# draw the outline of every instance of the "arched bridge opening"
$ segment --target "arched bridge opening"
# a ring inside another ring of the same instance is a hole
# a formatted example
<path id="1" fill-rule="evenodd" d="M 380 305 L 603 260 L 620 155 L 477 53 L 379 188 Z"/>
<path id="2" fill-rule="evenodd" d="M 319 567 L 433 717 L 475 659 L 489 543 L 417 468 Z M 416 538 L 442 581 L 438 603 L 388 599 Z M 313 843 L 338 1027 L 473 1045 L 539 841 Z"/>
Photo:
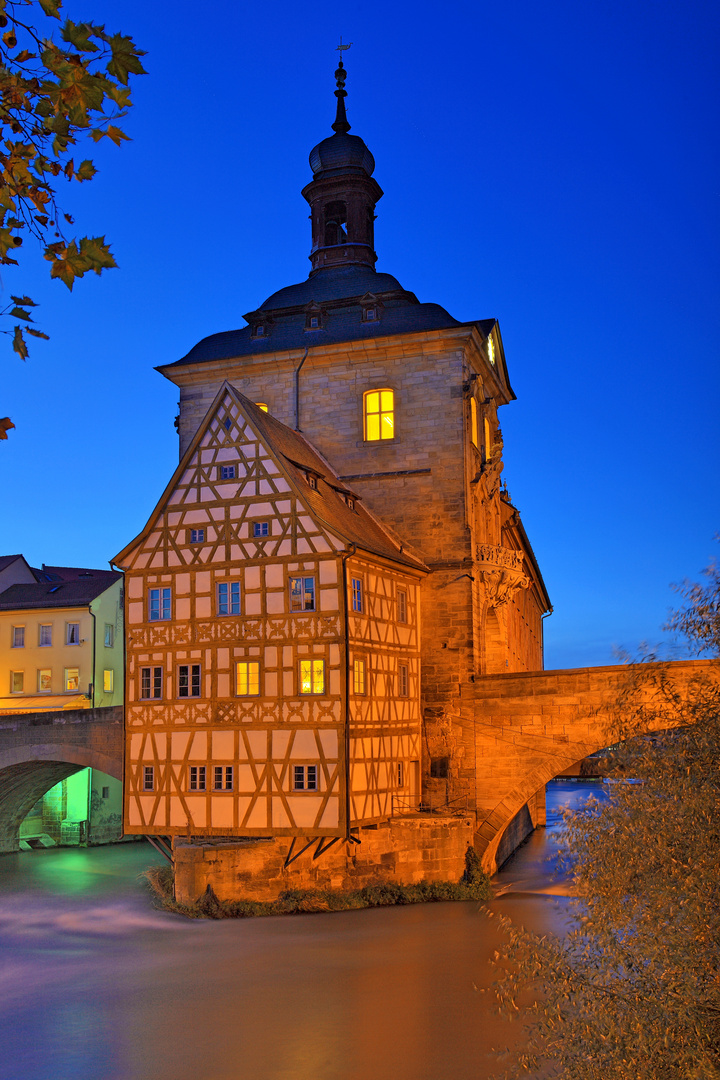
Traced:
<path id="1" fill-rule="evenodd" d="M 0 716 L 0 853 L 18 851 L 20 846 L 19 833 L 21 824 L 31 810 L 51 788 L 83 769 L 93 769 L 118 781 L 122 781 L 122 710 L 118 708 L 70 711 L 56 714 L 21 714 Z"/>

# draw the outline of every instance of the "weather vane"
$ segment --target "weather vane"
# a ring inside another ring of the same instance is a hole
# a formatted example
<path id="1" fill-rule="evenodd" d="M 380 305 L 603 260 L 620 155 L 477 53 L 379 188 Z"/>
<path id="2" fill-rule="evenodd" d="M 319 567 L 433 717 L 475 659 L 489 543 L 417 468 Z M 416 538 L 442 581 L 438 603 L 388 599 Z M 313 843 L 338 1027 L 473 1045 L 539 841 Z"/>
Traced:
<path id="1" fill-rule="evenodd" d="M 349 49 L 353 43 L 352 42 L 344 45 L 342 42 L 342 35 L 340 38 L 340 44 L 336 47 L 336 51 L 341 51 L 341 52 L 345 51 Z M 339 60 L 342 61 L 342 56 Z"/>

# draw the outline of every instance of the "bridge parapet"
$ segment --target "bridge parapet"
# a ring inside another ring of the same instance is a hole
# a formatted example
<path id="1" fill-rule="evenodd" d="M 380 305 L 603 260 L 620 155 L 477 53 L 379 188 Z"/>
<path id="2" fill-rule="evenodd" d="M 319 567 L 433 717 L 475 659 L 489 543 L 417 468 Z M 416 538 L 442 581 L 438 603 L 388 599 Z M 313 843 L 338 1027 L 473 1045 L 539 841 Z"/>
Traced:
<path id="1" fill-rule="evenodd" d="M 510 822 L 547 782 L 583 758 L 607 746 L 611 738 L 611 718 L 623 692 L 635 685 L 647 705 L 658 692 L 651 676 L 662 676 L 679 692 L 699 677 L 720 681 L 720 662 L 713 660 L 691 660 L 659 664 L 625 665 L 483 676 L 461 689 L 460 706 L 463 728 L 474 730 L 475 773 L 477 828 L 475 843 L 486 870 L 491 873 L 497 869 L 496 856 L 502 835 Z M 673 718 L 667 709 L 659 715 L 655 730 L 670 726 Z M 638 681 L 638 673 L 648 677 Z"/>

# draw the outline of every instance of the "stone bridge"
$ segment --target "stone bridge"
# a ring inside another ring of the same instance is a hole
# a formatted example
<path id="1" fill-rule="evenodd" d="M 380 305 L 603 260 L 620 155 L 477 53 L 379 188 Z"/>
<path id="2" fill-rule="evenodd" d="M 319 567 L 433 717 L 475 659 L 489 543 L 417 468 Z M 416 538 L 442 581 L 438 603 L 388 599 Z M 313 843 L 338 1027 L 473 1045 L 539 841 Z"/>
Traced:
<path id="1" fill-rule="evenodd" d="M 122 781 L 123 743 L 123 707 L 103 708 L 8 714 L 0 714 L 0 853 L 19 850 L 18 831 L 23 819 L 36 802 L 53 786 L 84 767 L 92 767 Z"/>
<path id="2" fill-rule="evenodd" d="M 493 873 L 535 824 L 544 824 L 544 784 L 585 757 L 606 747 L 611 739 L 610 723 L 620 695 L 641 672 L 640 692 L 646 704 L 658 693 L 653 676 L 661 675 L 680 692 L 696 677 L 720 681 L 719 661 L 699 660 L 659 664 L 625 665 L 483 676 L 461 693 L 460 712 L 465 777 L 474 772 L 477 824 L 475 844 L 486 871 Z M 673 726 L 666 710 L 659 709 L 655 730 Z M 506 835 L 523 814 L 529 827 L 516 829 L 514 838 Z"/>

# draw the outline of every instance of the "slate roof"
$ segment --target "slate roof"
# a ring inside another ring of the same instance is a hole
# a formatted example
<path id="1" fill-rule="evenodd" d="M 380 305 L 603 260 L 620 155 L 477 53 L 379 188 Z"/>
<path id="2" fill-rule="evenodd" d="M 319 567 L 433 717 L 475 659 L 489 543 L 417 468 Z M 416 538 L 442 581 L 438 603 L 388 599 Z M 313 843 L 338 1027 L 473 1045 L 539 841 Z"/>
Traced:
<path id="1" fill-rule="evenodd" d="M 88 579 L 93 578 L 106 581 L 108 586 L 117 577 L 116 572 L 108 569 L 102 569 L 79 567 L 51 566 L 43 563 L 41 569 L 32 569 L 39 581 L 48 581 L 52 582 L 63 581 L 74 581 L 80 579 Z"/>
<path id="2" fill-rule="evenodd" d="M 119 572 L 109 571 L 94 571 L 95 577 L 59 582 L 41 582 L 34 584 L 15 584 L 0 594 L 0 611 L 65 607 L 81 607 L 86 606 L 122 576 Z"/>
<path id="3" fill-rule="evenodd" d="M 304 281 L 280 290 L 272 295 L 255 311 L 244 316 L 251 324 L 243 328 L 210 335 L 194 346 L 186 356 L 172 364 L 159 366 L 158 370 L 164 373 L 177 366 L 253 355 L 258 356 L 288 350 L 417 332 L 475 325 L 456 320 L 439 304 L 419 303 L 414 294 L 404 290 L 397 280 L 389 274 L 379 274 L 368 266 L 356 266 L 322 268 Z M 378 301 L 378 321 L 363 322 L 361 300 L 371 293 Z M 322 308 L 321 328 L 307 329 L 306 307 L 313 302 Z M 263 337 L 253 336 L 255 323 L 264 321 L 265 333 Z M 494 323 L 493 319 L 477 321 L 484 335 Z"/>

